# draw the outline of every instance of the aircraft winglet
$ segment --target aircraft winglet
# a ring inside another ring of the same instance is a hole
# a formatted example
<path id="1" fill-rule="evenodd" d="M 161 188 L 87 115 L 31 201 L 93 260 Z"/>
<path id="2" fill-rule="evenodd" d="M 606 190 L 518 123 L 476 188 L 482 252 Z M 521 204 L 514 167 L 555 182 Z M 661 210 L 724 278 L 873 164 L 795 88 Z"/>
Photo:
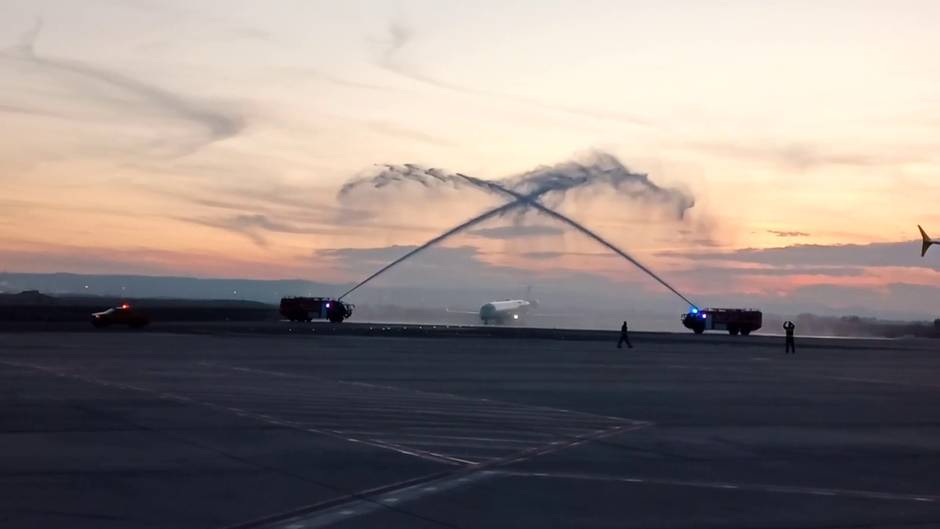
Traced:
<path id="1" fill-rule="evenodd" d="M 923 241 L 922 248 L 922 257 L 924 257 L 930 246 L 939 242 L 931 239 L 922 227 L 918 224 L 918 228 L 922 236 Z"/>

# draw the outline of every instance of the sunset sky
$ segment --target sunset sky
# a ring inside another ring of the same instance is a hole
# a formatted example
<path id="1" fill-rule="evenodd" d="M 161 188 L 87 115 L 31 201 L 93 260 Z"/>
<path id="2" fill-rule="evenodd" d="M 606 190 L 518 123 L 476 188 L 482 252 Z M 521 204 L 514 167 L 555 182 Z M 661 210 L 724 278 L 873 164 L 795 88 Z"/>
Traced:
<path id="1" fill-rule="evenodd" d="M 693 196 L 696 204 L 681 220 L 660 206 L 601 189 L 565 197 L 559 210 L 603 234 L 698 298 L 775 300 L 796 309 L 807 300 L 836 309 L 847 303 L 868 303 L 925 315 L 940 311 L 940 251 L 921 259 L 916 224 L 940 235 L 940 3 L 932 1 L 431 1 L 88 1 L 0 0 L 0 268 L 4 271 L 110 273 L 351 281 L 449 227 L 502 202 L 475 190 L 393 186 L 340 199 L 336 193 L 348 180 L 375 174 L 378 164 L 420 164 L 492 180 L 541 167 L 608 153 L 660 186 Z M 534 281 L 603 281 L 659 297 L 663 289 L 588 239 L 533 213 L 494 220 L 451 240 L 417 267 L 435 268 L 434 279 L 471 284 L 501 270 L 531 271 Z"/>

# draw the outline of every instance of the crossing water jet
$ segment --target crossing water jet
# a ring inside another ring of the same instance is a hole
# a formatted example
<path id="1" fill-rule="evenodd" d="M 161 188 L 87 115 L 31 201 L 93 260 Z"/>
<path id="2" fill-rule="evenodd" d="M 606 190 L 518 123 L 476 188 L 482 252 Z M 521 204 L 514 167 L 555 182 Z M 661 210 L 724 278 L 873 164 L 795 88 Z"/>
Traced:
<path id="1" fill-rule="evenodd" d="M 464 175 L 460 175 L 478 187 L 501 193 L 516 199 L 515 203 L 524 202 L 527 207 L 531 207 L 542 213 L 562 222 L 594 240 L 625 259 L 665 287 L 692 307 L 698 308 L 698 306 L 661 277 L 639 261 L 591 230 L 570 218 L 547 207 L 538 202 L 536 198 L 520 194 L 496 183 L 478 179 Z"/>
<path id="2" fill-rule="evenodd" d="M 602 166 L 598 171 L 575 163 L 573 172 L 569 166 L 560 171 L 548 170 L 530 172 L 514 182 L 508 181 L 497 182 L 484 180 L 458 173 L 446 173 L 437 169 L 424 169 L 414 165 L 398 166 L 383 166 L 388 170 L 371 179 L 360 179 L 347 184 L 340 190 L 340 198 L 366 183 L 378 188 L 399 181 L 417 182 L 427 187 L 434 183 L 452 184 L 456 187 L 464 183 L 486 192 L 512 198 L 513 202 L 486 212 L 462 223 L 437 236 L 388 264 L 366 278 L 341 295 L 340 300 L 367 283 L 409 258 L 481 222 L 514 210 L 524 210 L 531 208 L 573 228 L 617 254 L 648 275 L 692 307 L 697 307 L 691 300 L 641 262 L 583 225 L 539 202 L 540 197 L 549 193 L 564 195 L 569 190 L 606 182 L 619 190 L 624 183 L 640 183 L 640 191 L 659 198 L 675 199 L 678 195 L 677 210 L 680 218 L 693 202 L 671 191 L 655 186 L 645 176 L 629 172 L 613 157 L 599 153 Z M 514 189 L 528 189 L 528 193 L 522 193 Z"/>
<path id="3" fill-rule="evenodd" d="M 386 265 L 380 269 L 364 279 L 341 295 L 336 299 L 341 300 L 353 292 L 393 267 L 428 248 L 437 244 L 447 239 L 452 236 L 488 219 L 502 215 L 515 209 L 522 207 L 527 203 L 516 201 L 486 212 L 464 222 L 450 229 L 426 242 Z"/>

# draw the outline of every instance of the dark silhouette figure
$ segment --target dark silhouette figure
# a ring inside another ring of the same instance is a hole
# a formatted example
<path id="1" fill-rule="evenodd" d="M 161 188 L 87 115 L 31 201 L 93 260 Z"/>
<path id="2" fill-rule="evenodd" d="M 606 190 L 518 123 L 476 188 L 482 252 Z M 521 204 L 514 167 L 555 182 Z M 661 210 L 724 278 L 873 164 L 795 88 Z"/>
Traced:
<path id="1" fill-rule="evenodd" d="M 625 320 L 621 327 L 620 333 L 620 337 L 617 346 L 618 348 L 622 348 L 623 343 L 627 344 L 628 348 L 632 348 L 632 345 L 629 339 L 627 322 Z"/>
<path id="2" fill-rule="evenodd" d="M 785 354 L 791 353 L 795 355 L 795 343 L 794 338 L 795 324 L 791 321 L 787 321 L 782 325 L 786 333 L 786 337 L 785 348 L 786 346 Z"/>

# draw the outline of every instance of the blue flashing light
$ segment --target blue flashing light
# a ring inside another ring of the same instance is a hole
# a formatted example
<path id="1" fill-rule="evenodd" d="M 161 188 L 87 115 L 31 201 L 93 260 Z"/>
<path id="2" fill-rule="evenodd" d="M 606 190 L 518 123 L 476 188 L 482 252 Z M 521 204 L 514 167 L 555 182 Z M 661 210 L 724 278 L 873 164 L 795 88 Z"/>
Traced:
<path id="1" fill-rule="evenodd" d="M 697 314 L 699 311 L 699 309 L 692 307 L 690 312 L 693 314 Z"/>
<path id="2" fill-rule="evenodd" d="M 707 314 L 703 313 L 702 312 L 701 317 L 702 319 L 706 319 L 707 318 Z"/>

